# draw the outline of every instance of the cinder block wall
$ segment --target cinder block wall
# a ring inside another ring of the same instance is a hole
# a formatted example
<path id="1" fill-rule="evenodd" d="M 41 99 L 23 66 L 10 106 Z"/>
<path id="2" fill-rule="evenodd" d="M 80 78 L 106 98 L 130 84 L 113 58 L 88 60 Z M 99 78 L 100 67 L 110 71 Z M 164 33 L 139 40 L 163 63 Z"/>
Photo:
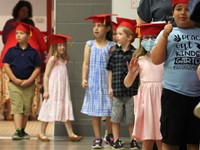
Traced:
<path id="1" fill-rule="evenodd" d="M 80 134 L 86 136 L 93 136 L 93 132 L 92 127 L 91 118 L 81 113 L 80 112 L 82 106 L 84 94 L 84 90 L 81 86 L 81 79 L 82 67 L 83 57 L 85 42 L 90 39 L 93 39 L 92 26 L 92 21 L 85 21 L 84 18 L 97 14 L 104 13 L 111 13 L 111 0 L 55 0 L 56 10 L 55 8 L 56 16 L 56 33 L 59 33 L 71 35 L 73 39 L 73 45 L 70 47 L 68 43 L 68 51 L 70 58 L 70 62 L 68 67 L 70 84 L 71 90 L 71 94 L 73 105 L 75 120 L 73 123 L 73 127 L 75 131 L 75 133 Z M 55 125 L 55 137 L 65 136 L 67 135 L 65 127 L 62 123 L 57 122 Z M 103 137 L 105 127 L 105 123 L 101 123 L 103 124 L 102 133 Z"/>

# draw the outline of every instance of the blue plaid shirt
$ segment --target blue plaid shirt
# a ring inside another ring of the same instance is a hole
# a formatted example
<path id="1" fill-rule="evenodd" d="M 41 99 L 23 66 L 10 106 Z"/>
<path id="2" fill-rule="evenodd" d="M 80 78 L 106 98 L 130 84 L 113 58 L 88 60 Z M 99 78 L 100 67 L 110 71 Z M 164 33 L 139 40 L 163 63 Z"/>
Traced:
<path id="1" fill-rule="evenodd" d="M 124 79 L 128 72 L 128 70 L 126 62 L 130 62 L 133 53 L 135 49 L 131 44 L 130 49 L 124 52 L 119 46 L 115 51 L 114 50 L 111 54 L 107 65 L 107 70 L 112 71 L 112 80 L 113 96 L 118 97 L 127 97 L 132 96 L 137 94 L 138 87 L 139 81 L 139 75 L 134 82 L 131 87 L 127 88 L 124 85 Z"/>

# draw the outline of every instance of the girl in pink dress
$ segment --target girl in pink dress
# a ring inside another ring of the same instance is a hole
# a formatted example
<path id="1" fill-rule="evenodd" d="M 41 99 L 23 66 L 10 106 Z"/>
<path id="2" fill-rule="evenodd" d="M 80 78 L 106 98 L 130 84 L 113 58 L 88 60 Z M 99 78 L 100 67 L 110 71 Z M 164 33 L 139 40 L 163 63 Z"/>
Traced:
<path id="1" fill-rule="evenodd" d="M 142 141 L 142 150 L 149 150 L 153 148 L 154 141 L 156 141 L 157 146 L 159 150 L 161 150 L 161 141 L 162 137 L 160 131 L 160 125 L 161 103 L 162 83 L 162 79 L 163 65 L 154 65 L 151 61 L 150 55 L 150 51 L 154 45 L 154 41 L 159 33 L 164 27 L 165 23 L 153 23 L 149 24 L 144 24 L 139 27 L 142 38 L 139 49 L 134 52 L 133 57 L 128 65 L 128 73 L 124 80 L 125 87 L 130 87 L 138 74 L 140 74 L 140 84 L 137 96 L 134 97 L 135 126 L 133 131 L 133 135 L 136 140 Z"/>
<path id="2" fill-rule="evenodd" d="M 57 34 L 53 35 L 53 34 L 49 36 L 49 42 L 51 46 L 49 53 L 49 59 L 47 63 L 46 68 L 44 75 L 44 92 L 43 96 L 44 100 L 41 107 L 38 118 L 42 123 L 41 124 L 41 132 L 38 136 L 38 139 L 42 141 L 49 141 L 45 134 L 48 123 L 49 122 L 59 121 L 64 122 L 68 133 L 69 139 L 69 140 L 74 141 L 78 141 L 82 139 L 82 137 L 81 136 L 77 136 L 73 131 L 71 121 L 75 120 L 74 119 L 74 118 L 71 99 L 70 93 L 69 78 L 68 80 L 67 62 L 68 58 L 66 45 L 67 39 L 73 39 L 70 37 L 65 35 Z"/>

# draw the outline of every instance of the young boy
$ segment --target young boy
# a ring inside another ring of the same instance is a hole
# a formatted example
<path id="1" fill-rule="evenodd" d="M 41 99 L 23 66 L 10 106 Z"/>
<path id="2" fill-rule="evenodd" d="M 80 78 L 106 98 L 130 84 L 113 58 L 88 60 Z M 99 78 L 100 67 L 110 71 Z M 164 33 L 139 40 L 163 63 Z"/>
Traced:
<path id="1" fill-rule="evenodd" d="M 28 120 L 28 116 L 30 115 L 31 111 L 31 107 L 35 89 L 35 85 L 34 82 L 36 78 L 40 72 L 41 61 L 37 51 L 30 46 L 28 42 L 29 36 L 30 38 L 32 31 L 34 35 L 34 27 L 31 26 L 24 23 L 18 22 L 17 21 L 14 25 L 16 26 L 16 35 L 17 45 L 14 47 L 9 48 L 3 60 L 4 64 L 5 70 L 10 80 L 8 84 L 9 93 L 11 102 L 11 112 L 14 116 L 14 123 L 16 131 L 14 135 L 12 137 L 13 140 L 28 139 L 31 137 L 25 132 L 25 128 Z"/>
<path id="2" fill-rule="evenodd" d="M 129 62 L 135 49 L 131 44 L 134 40 L 136 35 L 135 32 L 136 27 L 136 22 L 137 21 L 128 19 L 122 18 L 117 18 L 118 25 L 117 30 L 117 35 L 116 37 L 117 41 L 121 46 L 111 53 L 107 67 L 109 78 L 109 95 L 111 99 L 112 97 L 112 114 L 111 119 L 112 123 L 112 127 L 114 139 L 113 149 L 124 149 L 122 142 L 120 140 L 120 124 L 123 120 L 123 117 L 125 114 L 126 118 L 126 122 L 128 125 L 129 132 L 131 140 L 130 145 L 131 149 L 138 149 L 139 147 L 136 142 L 133 138 L 132 135 L 134 124 L 134 111 L 133 96 L 137 94 L 138 84 L 138 77 L 137 80 L 130 88 L 126 88 L 124 85 L 124 79 L 128 71 L 127 66 L 127 62 Z"/>
<path id="3" fill-rule="evenodd" d="M 199 150 L 200 132 L 200 119 L 194 116 L 193 111 L 195 106 L 199 103 L 200 99 L 200 82 L 198 78 L 196 70 L 199 64 L 200 57 L 199 53 L 200 49 L 199 47 L 200 43 L 199 37 L 200 29 L 195 27 L 195 23 L 190 20 L 188 13 L 189 8 L 188 4 L 188 0 L 172 0 L 173 8 L 173 16 L 176 23 L 178 27 L 173 27 L 169 22 L 164 29 L 159 35 L 156 40 L 155 45 L 153 49 L 151 54 L 152 62 L 155 64 L 160 64 L 164 62 L 163 83 L 163 88 L 161 102 L 161 133 L 163 138 L 162 141 L 162 149 L 165 150 L 173 149 L 174 150 L 178 150 L 179 145 L 187 144 L 188 149 Z"/>

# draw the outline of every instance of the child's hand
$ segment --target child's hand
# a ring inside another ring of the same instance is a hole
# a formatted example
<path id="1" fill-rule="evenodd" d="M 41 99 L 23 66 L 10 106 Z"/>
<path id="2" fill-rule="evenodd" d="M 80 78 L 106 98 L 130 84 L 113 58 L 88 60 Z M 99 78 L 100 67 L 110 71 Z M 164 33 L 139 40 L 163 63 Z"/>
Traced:
<path id="1" fill-rule="evenodd" d="M 170 21 L 169 20 L 168 24 L 166 24 L 164 28 L 163 37 L 168 38 L 169 35 L 172 31 L 173 27 Z"/>
<path id="2" fill-rule="evenodd" d="M 113 89 L 111 88 L 107 89 L 109 90 L 109 98 L 112 99 L 113 97 Z"/>
<path id="3" fill-rule="evenodd" d="M 136 73 L 137 71 L 138 73 L 139 68 L 138 59 L 136 58 L 132 58 L 129 64 L 127 61 L 128 72 L 132 74 Z"/>
<path id="4" fill-rule="evenodd" d="M 43 96 L 44 99 L 48 99 L 49 97 L 49 93 L 46 91 L 44 91 Z"/>
<path id="5" fill-rule="evenodd" d="M 22 82 L 20 86 L 22 87 L 26 87 L 30 85 L 31 83 L 32 85 L 32 82 L 28 80 L 22 80 Z"/>
<path id="6" fill-rule="evenodd" d="M 87 85 L 87 80 L 83 80 L 81 84 L 83 88 L 86 88 L 88 84 Z"/>
<path id="7" fill-rule="evenodd" d="M 23 81 L 20 79 L 15 79 L 17 80 L 13 81 L 16 85 L 21 86 L 21 85 Z"/>

